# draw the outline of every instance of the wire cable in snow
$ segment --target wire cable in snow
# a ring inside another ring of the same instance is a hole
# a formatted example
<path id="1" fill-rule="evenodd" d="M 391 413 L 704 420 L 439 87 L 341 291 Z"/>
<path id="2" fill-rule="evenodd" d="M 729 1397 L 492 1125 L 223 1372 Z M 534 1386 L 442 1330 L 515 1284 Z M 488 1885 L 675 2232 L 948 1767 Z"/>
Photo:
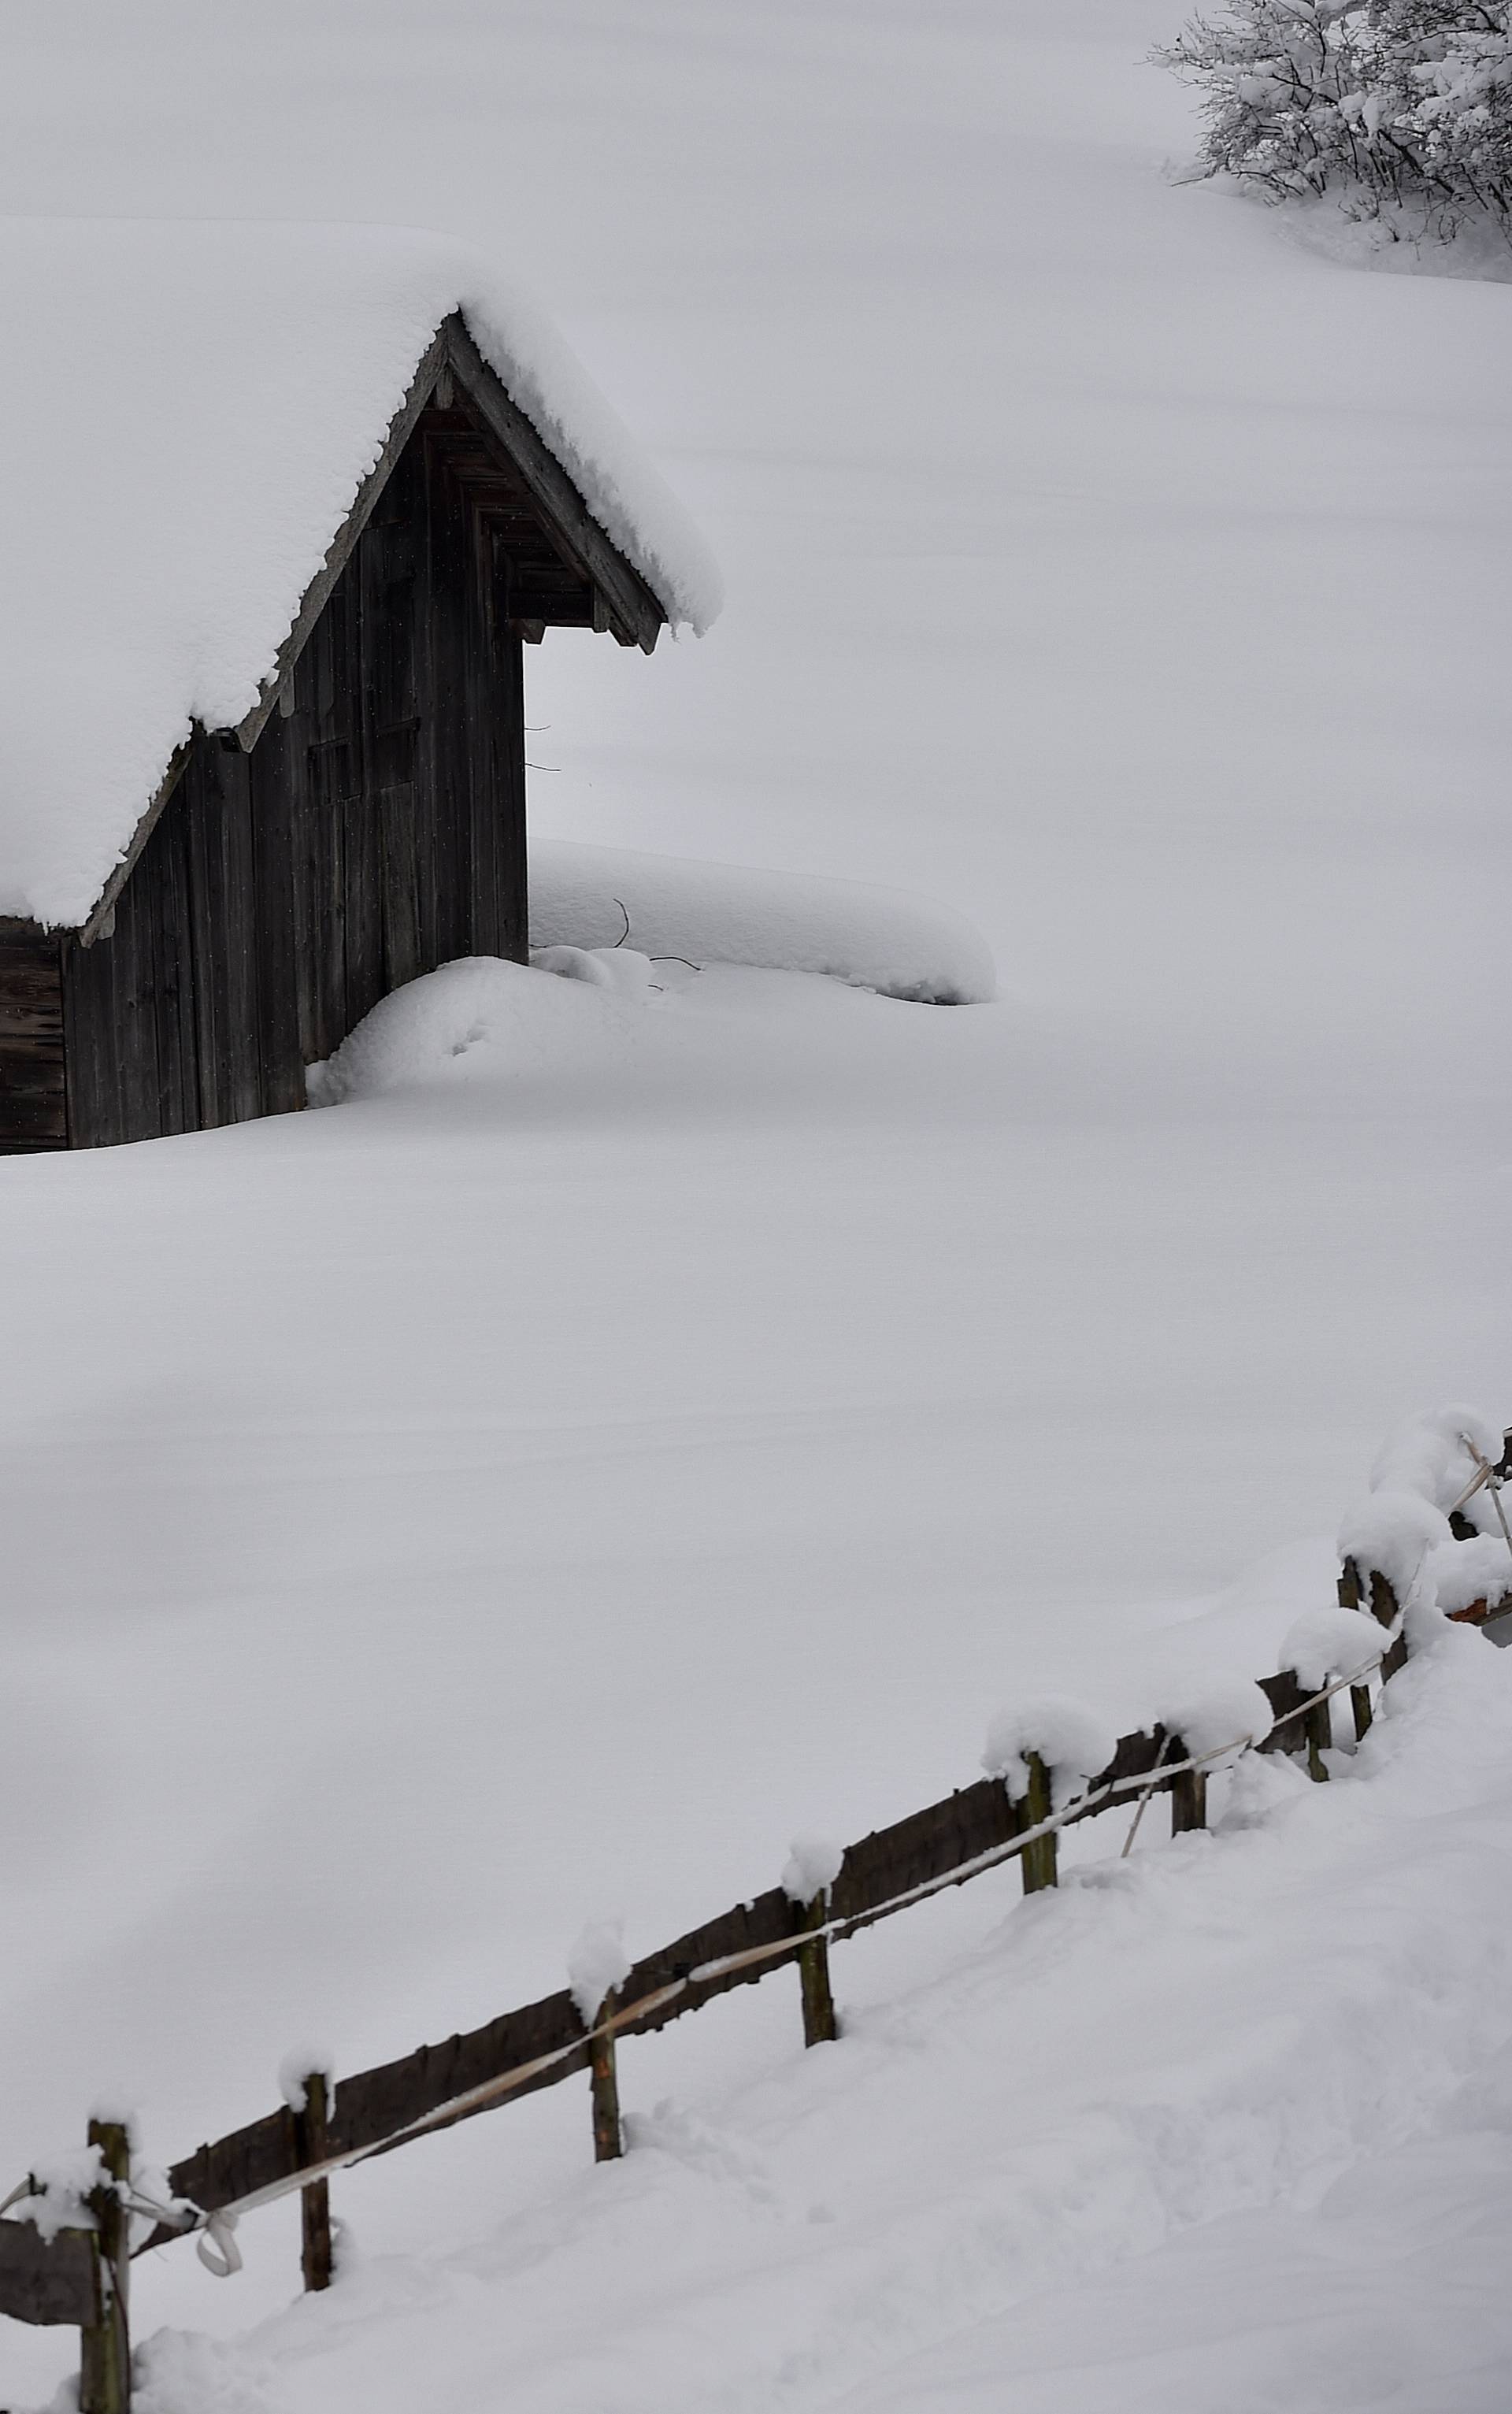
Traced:
<path id="1" fill-rule="evenodd" d="M 1483 1483 L 1489 1491 L 1504 1537 L 1512 1554 L 1512 1534 L 1501 1497 L 1502 1486 L 1500 1478 L 1466 1434 L 1461 1433 L 1460 1439 L 1478 1468 L 1476 1482 L 1461 1498 L 1467 1500 Z"/>
<path id="2" fill-rule="evenodd" d="M 1139 1796 L 1129 1831 L 1121 1850 L 1120 1858 L 1130 1857 L 1147 1807 L 1156 1788 L 1160 1770 L 1172 1738 L 1168 1735 L 1164 1737 L 1149 1780 Z"/>

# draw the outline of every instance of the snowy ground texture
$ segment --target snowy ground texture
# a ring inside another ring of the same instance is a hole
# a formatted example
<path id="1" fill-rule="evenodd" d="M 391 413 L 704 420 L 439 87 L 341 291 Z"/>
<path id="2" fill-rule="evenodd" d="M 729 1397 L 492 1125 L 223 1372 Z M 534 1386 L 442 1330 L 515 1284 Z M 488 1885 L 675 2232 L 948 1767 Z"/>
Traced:
<path id="1" fill-rule="evenodd" d="M 1398 1418 L 1449 1398 L 1509 1416 L 1505 1014 L 1511 301 L 1505 285 L 1354 268 L 1245 201 L 1165 180 L 1192 145 L 1189 100 L 1140 59 L 1185 11 L 1164 0 L 632 0 L 79 5 L 7 13 L 0 200 L 6 209 L 429 223 L 526 278 L 711 539 L 731 599 L 711 635 L 642 658 L 564 633 L 528 665 L 536 839 L 871 884 L 963 914 L 997 960 L 997 1002 L 928 1008 L 804 969 L 674 964 L 636 916 L 613 982 L 550 980 L 545 1036 L 520 971 L 452 1017 L 437 1049 L 322 1112 L 136 1150 L 0 1164 L 7 1683 L 0 1700 L 0 2191 L 124 2093 L 156 2160 L 272 2109 L 283 2055 L 313 2034 L 352 2070 L 558 1986 L 584 1926 L 620 1918 L 636 1951 L 778 1877 L 795 1834 L 854 1835 L 974 1777 L 993 1714 L 1055 1691 L 1129 1728 L 1172 1689 L 1265 1672 L 1296 1617 L 1331 1598 L 1337 1527 Z M 220 2284 L 181 2245 L 138 2268 L 149 2414 L 471 2413 L 485 2395 L 586 2414 L 717 2407 L 1268 2409 L 1479 2414 L 1507 2398 L 1509 1662 L 1469 1634 L 1410 1673 L 1370 1750 L 1322 1789 L 1271 1766 L 1210 1838 L 1162 1844 L 1024 1908 L 990 1878 L 836 1955 L 847 2037 L 804 2056 L 791 1978 L 748 1990 L 623 2055 L 637 2151 L 595 2172 L 581 2085 L 536 2097 L 342 2181 L 348 2269 L 326 2300 L 299 2304 L 292 2210 L 247 2219 L 244 2274 Z M 0 2336 L 0 2405 L 46 2405 L 72 2362 L 67 2333 Z M 618 926 L 537 933 L 598 959 Z"/>

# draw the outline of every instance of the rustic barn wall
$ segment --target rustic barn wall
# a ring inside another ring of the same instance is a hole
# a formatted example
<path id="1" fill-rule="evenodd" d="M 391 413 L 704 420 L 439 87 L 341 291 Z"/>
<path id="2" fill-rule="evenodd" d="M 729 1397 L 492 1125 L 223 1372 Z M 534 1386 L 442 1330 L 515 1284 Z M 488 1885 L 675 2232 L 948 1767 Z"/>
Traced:
<path id="1" fill-rule="evenodd" d="M 325 1057 L 387 990 L 467 952 L 524 958 L 527 944 L 522 650 L 507 620 L 521 558 L 498 512 L 498 474 L 481 484 L 467 442 L 440 414 L 430 414 L 411 439 L 253 753 L 198 734 L 188 766 L 118 901 L 111 936 L 64 943 L 68 1113 L 73 1145 L 99 1145 L 292 1110 L 304 1104 L 304 1065 Z"/>
<path id="2" fill-rule="evenodd" d="M 29 924 L 0 918 L 0 1154 L 60 1148 L 67 1144 L 59 941 Z"/>

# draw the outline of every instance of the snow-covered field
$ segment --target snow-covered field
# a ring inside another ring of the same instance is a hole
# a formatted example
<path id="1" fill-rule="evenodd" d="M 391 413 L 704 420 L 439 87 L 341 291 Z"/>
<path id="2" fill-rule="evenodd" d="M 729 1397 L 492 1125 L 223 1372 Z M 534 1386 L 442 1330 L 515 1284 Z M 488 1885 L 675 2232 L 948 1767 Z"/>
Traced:
<path id="1" fill-rule="evenodd" d="M 412 1 L 6 9 L 0 200 L 7 209 L 403 219 L 467 238 L 532 285 L 715 544 L 731 600 L 714 633 L 642 658 L 560 635 L 531 661 L 532 821 L 541 837 L 882 884 L 965 913 L 997 957 L 997 1003 L 929 1008 L 791 970 L 662 966 L 654 994 L 526 974 L 437 1027 L 430 1061 L 319 1114 L 89 1157 L 0 1163 L 7 1681 L 0 1701 L 0 2194 L 110 2090 L 130 2095 L 158 2160 L 271 2108 L 285 2049 L 316 2036 L 350 2070 L 556 1987 L 584 1920 L 622 1915 L 636 1950 L 775 1880 L 799 1828 L 854 1835 L 975 1776 L 988 1716 L 1023 1691 L 1082 1694 L 1127 1728 L 1177 1679 L 1268 1669 L 1297 1609 L 1331 1592 L 1334 1531 L 1386 1427 L 1440 1397 L 1510 1415 L 1504 1011 L 1510 298 L 1504 285 L 1351 270 L 1248 203 L 1164 179 L 1190 144 L 1188 100 L 1141 60 L 1180 0 L 773 1 Z M 803 2057 L 793 1980 L 778 1977 L 622 2054 L 638 2151 L 595 2172 L 581 2085 L 541 2096 L 339 2182 L 349 2274 L 300 2305 L 290 2209 L 248 2219 L 245 2272 L 218 2284 L 180 2246 L 139 2266 L 135 2329 L 215 2334 L 149 2350 L 145 2414 L 459 2414 L 497 2396 L 546 2414 L 844 2406 L 861 2414 L 1362 2407 L 1488 2414 L 1507 2397 L 1512 1659 L 1466 1635 L 1402 1681 L 1401 1709 L 1327 1790 L 1268 1764 L 1214 1837 L 1160 1845 L 1006 1916 L 1015 1881 L 988 1879 L 836 1955 L 847 2038 Z M 71 2333 L 6 2331 L 0 2404 L 42 2405 L 71 2365 Z"/>

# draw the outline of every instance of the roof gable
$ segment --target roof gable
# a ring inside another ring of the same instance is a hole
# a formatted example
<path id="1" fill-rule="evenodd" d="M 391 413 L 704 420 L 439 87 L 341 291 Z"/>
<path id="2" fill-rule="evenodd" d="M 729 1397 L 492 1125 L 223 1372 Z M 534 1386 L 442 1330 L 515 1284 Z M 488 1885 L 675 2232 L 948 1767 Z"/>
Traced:
<path id="1" fill-rule="evenodd" d="M 420 413 L 452 399 L 531 501 L 567 571 L 586 580 L 594 621 L 628 643 L 652 644 L 663 619 L 705 627 L 719 604 L 717 574 L 681 514 L 542 321 L 452 245 L 394 230 L 193 227 L 0 221 L 0 307 L 23 357 L 49 361 L 43 390 L 19 377 L 0 397 L 0 475 L 8 543 L 0 562 L 0 912 L 71 927 L 100 919 L 167 793 L 194 726 L 233 730 L 245 747 L 257 738 Z"/>
<path id="2" fill-rule="evenodd" d="M 422 359 L 406 400 L 391 424 L 382 448 L 300 604 L 294 622 L 261 686 L 257 703 L 237 725 L 237 738 L 247 752 L 255 744 L 327 601 L 422 412 L 439 400 L 443 410 L 452 408 L 453 389 L 465 395 L 560 546 L 602 600 L 598 623 L 621 641 L 652 651 L 669 614 L 645 579 L 596 522 L 571 477 L 510 395 L 473 341 L 461 312 L 454 312 L 440 326 Z"/>

